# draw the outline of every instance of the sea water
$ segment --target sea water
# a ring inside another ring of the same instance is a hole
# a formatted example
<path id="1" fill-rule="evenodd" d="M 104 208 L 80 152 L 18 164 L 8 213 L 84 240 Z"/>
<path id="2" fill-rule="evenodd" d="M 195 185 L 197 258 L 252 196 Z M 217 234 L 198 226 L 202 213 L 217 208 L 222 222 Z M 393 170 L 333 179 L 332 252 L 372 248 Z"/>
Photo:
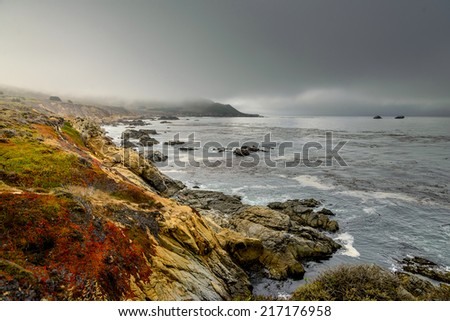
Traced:
<path id="1" fill-rule="evenodd" d="M 270 202 L 292 199 L 314 198 L 320 200 L 323 206 L 333 211 L 341 229 L 328 235 L 342 245 L 342 249 L 328 260 L 306 263 L 306 274 L 302 281 L 277 281 L 266 279 L 254 279 L 254 293 L 280 295 L 291 293 L 299 284 L 312 279 L 321 271 L 329 267 L 344 263 L 374 263 L 392 270 L 402 269 L 398 261 L 409 255 L 424 257 L 450 268 L 450 206 L 449 193 L 450 171 L 450 118 L 409 117 L 399 120 L 388 118 L 377 120 L 366 117 L 275 117 L 253 118 L 195 118 L 189 117 L 163 124 L 158 121 L 149 121 L 151 125 L 133 128 L 137 130 L 143 128 L 156 129 L 160 134 L 153 137 L 162 142 L 173 140 L 178 133 L 180 140 L 188 141 L 188 137 L 194 133 L 198 150 L 181 152 L 175 147 L 160 144 L 153 147 L 170 155 L 168 162 L 158 165 L 161 171 L 172 178 L 182 181 L 189 187 L 197 187 L 241 196 L 244 203 L 264 205 Z M 220 166 L 213 167 L 206 164 L 202 146 L 210 142 L 216 142 L 225 147 L 234 141 L 241 145 L 246 142 L 263 142 L 268 133 L 275 146 L 265 152 L 257 152 L 254 157 L 239 157 L 232 154 L 233 147 L 222 153 L 211 151 L 207 160 L 221 162 Z M 331 149 L 341 142 L 344 146 L 337 151 L 342 160 L 338 160 L 325 153 L 327 132 L 332 136 Z M 110 137 L 120 144 L 120 134 L 127 126 L 103 126 Z M 280 145 L 287 142 L 293 145 L 280 154 Z M 309 154 L 305 155 L 304 147 L 312 143 Z M 313 162 L 307 167 L 303 161 L 306 156 Z M 301 160 L 297 166 L 288 166 L 297 160 Z"/>

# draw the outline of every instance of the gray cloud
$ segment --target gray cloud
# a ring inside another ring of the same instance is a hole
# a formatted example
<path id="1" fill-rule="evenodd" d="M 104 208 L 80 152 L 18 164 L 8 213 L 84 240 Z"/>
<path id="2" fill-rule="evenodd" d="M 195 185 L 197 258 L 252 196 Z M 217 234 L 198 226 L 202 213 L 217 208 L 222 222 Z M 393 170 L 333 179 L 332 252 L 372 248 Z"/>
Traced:
<path id="1" fill-rule="evenodd" d="M 352 1 L 298 0 L 196 1 L 5 1 L 0 1 L 0 83 L 70 95 L 113 96 L 134 99 L 176 99 L 203 97 L 236 104 L 241 110 L 264 113 L 305 114 L 349 114 L 398 113 L 422 115 L 450 115 L 450 2 L 434 0 Z"/>

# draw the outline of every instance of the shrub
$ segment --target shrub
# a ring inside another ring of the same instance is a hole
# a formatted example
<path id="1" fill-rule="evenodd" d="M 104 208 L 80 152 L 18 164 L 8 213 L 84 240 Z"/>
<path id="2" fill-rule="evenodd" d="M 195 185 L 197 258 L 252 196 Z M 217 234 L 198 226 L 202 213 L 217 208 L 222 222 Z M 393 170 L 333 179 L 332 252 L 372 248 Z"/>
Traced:
<path id="1" fill-rule="evenodd" d="M 382 301 L 389 300 L 411 300 L 415 298 L 403 289 L 399 279 L 393 274 L 375 265 L 361 265 L 355 266 L 343 265 L 324 272 L 312 283 L 299 287 L 294 293 L 292 299 L 295 300 L 318 301 L 322 300 L 331 301 L 361 301 L 378 300 Z"/>

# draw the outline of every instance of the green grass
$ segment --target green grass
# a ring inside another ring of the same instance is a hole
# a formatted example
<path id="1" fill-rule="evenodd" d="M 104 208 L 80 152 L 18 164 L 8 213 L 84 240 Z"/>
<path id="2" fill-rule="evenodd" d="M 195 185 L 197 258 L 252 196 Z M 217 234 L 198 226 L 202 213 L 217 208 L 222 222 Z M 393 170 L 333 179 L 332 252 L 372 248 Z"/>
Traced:
<path id="1" fill-rule="evenodd" d="M 63 127 L 62 128 L 63 133 L 64 133 L 75 143 L 79 146 L 84 147 L 85 147 L 85 145 L 79 132 L 73 128 L 69 122 L 65 122 Z"/>
<path id="2" fill-rule="evenodd" d="M 75 155 L 63 152 L 54 148 L 36 142 L 19 139 L 12 139 L 10 144 L 0 144 L 0 174 L 3 180 L 15 186 L 24 187 L 29 187 L 52 188 L 60 186 L 70 178 L 74 167 L 78 165 L 78 159 Z"/>

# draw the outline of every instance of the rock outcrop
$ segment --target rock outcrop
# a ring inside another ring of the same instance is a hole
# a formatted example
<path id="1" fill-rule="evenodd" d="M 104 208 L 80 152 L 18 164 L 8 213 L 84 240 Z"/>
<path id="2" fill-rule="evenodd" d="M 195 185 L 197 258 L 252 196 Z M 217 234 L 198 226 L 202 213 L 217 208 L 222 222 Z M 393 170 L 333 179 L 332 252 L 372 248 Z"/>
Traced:
<path id="1" fill-rule="evenodd" d="M 316 213 L 313 209 L 321 204 L 318 201 L 313 199 L 301 200 L 296 200 L 290 200 L 283 202 L 277 202 L 269 203 L 268 207 L 275 210 L 280 211 L 286 214 L 299 225 L 304 225 L 323 230 L 335 232 L 339 229 L 339 224 L 334 220 L 332 220 L 328 217 L 334 215 L 329 209 L 323 209 L 317 212 Z"/>
<path id="2" fill-rule="evenodd" d="M 226 195 L 219 192 L 195 190 L 182 190 L 175 196 L 179 201 L 195 208 L 203 215 L 209 218 L 220 226 L 217 230 L 219 234 L 233 235 L 242 250 L 246 253 L 251 253 L 251 255 L 236 255 L 236 247 L 232 241 L 222 241 L 230 253 L 240 264 L 249 260 L 254 262 L 256 253 L 260 253 L 258 260 L 259 265 L 262 269 L 267 271 L 267 276 L 274 279 L 301 278 L 305 272 L 302 263 L 312 259 L 323 259 L 331 256 L 340 246 L 331 239 L 313 228 L 305 226 L 304 222 L 283 212 L 262 206 L 252 206 L 243 204 L 239 197 Z M 319 203 L 314 200 L 298 201 L 297 205 L 306 206 L 315 206 Z"/>
<path id="3" fill-rule="evenodd" d="M 101 157 L 102 161 L 120 171 L 129 170 L 140 177 L 150 186 L 156 191 L 164 195 L 169 196 L 180 190 L 183 186 L 182 182 L 175 181 L 164 175 L 150 162 L 145 159 L 144 156 L 129 149 L 122 149 L 118 147 L 109 139 L 105 136 L 103 131 L 96 122 L 89 120 L 78 118 L 73 121 L 73 125 L 80 133 L 85 144 L 94 151 L 97 157 Z M 147 132 L 138 131 L 142 137 Z"/>
<path id="4" fill-rule="evenodd" d="M 404 271 L 412 273 L 421 275 L 440 282 L 444 282 L 450 285 L 450 272 L 445 269 L 444 267 L 437 264 L 427 259 L 419 257 L 407 257 L 402 260 L 401 263 L 403 266 Z"/>

